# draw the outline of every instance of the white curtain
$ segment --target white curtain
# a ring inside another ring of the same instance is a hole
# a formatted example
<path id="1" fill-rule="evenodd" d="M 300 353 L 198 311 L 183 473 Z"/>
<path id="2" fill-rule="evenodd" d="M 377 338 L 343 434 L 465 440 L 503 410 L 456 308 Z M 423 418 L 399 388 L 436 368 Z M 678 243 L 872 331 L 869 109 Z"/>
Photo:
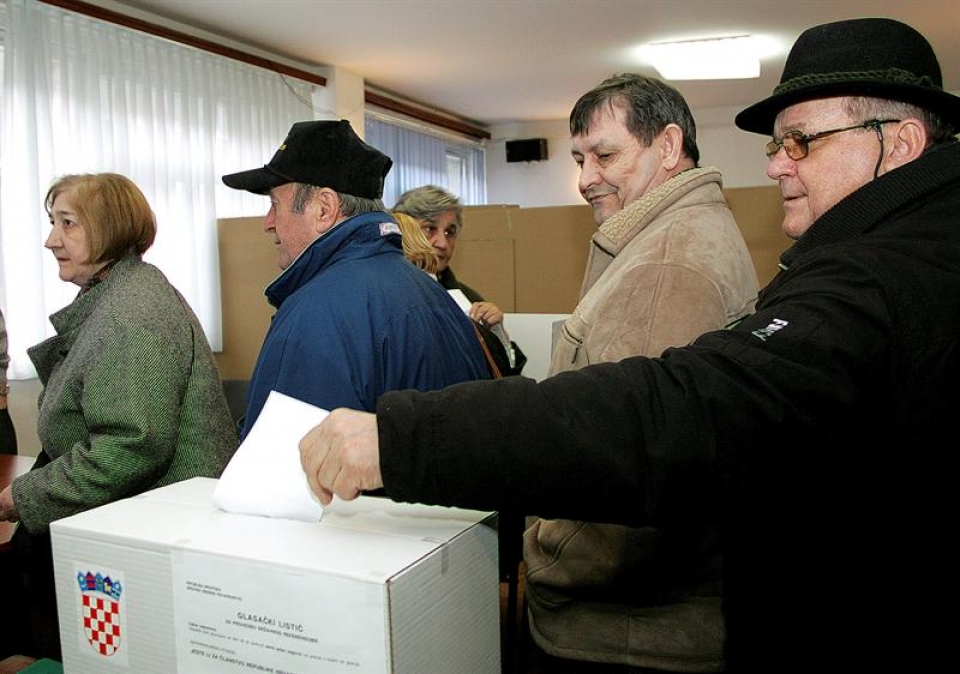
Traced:
<path id="1" fill-rule="evenodd" d="M 485 146 L 467 146 L 461 145 L 448 147 L 448 168 L 452 166 L 451 172 L 455 174 L 449 176 L 450 181 L 457 180 L 458 186 L 454 191 L 459 197 L 462 203 L 472 205 L 482 205 L 487 203 L 485 171 L 486 169 Z"/>
<path id="2" fill-rule="evenodd" d="M 409 189 L 429 184 L 440 186 L 457 195 L 463 204 L 486 204 L 485 177 L 485 149 L 480 142 L 462 139 L 423 127 L 418 128 L 401 120 L 393 120 L 385 116 L 368 111 L 365 117 L 365 141 L 391 157 L 394 163 L 385 181 L 383 201 L 387 208 L 391 209 L 402 193 Z"/>
<path id="3" fill-rule="evenodd" d="M 0 50 L 3 67 L 0 106 L 0 300 L 10 341 L 11 378 L 35 377 L 25 349 L 54 333 L 46 317 L 74 299 L 78 287 L 60 281 L 52 255 L 42 247 L 50 226 L 41 201 L 53 179 L 66 173 L 110 171 L 126 175 L 141 187 L 157 216 L 158 236 L 144 258 L 159 267 L 192 305 L 215 351 L 222 345 L 216 218 L 265 214 L 267 199 L 226 188 L 219 179 L 225 174 L 262 165 L 271 157 L 293 122 L 315 118 L 311 105 L 312 85 L 229 59 L 29 0 L 0 0 Z"/>

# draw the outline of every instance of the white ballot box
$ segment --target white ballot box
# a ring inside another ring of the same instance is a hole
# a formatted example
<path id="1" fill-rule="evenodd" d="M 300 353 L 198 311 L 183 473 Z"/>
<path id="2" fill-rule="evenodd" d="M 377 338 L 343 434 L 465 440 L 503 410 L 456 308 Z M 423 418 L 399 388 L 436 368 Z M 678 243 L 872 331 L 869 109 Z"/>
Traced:
<path id="1" fill-rule="evenodd" d="M 496 532 L 486 522 L 491 513 L 397 503 L 384 498 L 362 497 L 352 502 L 336 502 L 317 523 L 226 513 L 211 504 L 216 479 L 195 478 L 54 522 L 51 526 L 64 670 L 68 673 L 134 672 L 144 674 L 258 672 L 312 674 L 335 672 L 423 674 L 500 672 L 499 594 Z"/>

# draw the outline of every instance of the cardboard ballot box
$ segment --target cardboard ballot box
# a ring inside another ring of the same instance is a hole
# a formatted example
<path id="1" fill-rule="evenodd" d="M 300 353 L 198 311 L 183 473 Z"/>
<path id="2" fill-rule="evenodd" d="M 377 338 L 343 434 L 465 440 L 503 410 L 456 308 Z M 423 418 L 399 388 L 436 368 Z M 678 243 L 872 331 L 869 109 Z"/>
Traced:
<path id="1" fill-rule="evenodd" d="M 51 526 L 64 670 L 69 673 L 134 672 L 141 674 L 260 672 L 316 674 L 329 672 L 428 674 L 500 672 L 497 534 L 485 521 L 490 513 L 396 503 L 384 498 L 364 497 L 326 509 L 320 524 L 226 513 L 211 505 L 216 479 L 195 478 L 54 522 Z"/>

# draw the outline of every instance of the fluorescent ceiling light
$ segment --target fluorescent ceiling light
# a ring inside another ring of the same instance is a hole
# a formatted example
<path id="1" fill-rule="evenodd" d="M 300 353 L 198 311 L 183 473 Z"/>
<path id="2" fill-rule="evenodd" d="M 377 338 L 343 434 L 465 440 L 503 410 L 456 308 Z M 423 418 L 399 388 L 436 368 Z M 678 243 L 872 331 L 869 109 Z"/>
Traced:
<path id="1" fill-rule="evenodd" d="M 762 48 L 752 36 L 738 36 L 721 38 L 664 43 L 647 45 L 641 48 L 641 57 L 654 66 L 664 79 L 673 80 L 744 79 L 760 77 L 760 56 Z"/>

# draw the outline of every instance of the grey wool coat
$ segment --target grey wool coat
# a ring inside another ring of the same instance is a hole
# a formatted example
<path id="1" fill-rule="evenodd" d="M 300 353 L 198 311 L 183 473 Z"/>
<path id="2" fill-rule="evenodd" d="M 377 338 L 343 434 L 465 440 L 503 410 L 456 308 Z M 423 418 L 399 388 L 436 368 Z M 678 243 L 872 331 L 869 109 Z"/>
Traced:
<path id="1" fill-rule="evenodd" d="M 198 476 L 218 477 L 237 446 L 237 434 L 225 399 L 218 369 L 204 332 L 189 305 L 158 269 L 134 256 L 119 259 L 105 279 L 49 318 L 58 333 L 28 351 L 44 387 L 39 400 L 38 432 L 42 450 L 32 470 L 12 483 L 12 494 L 22 525 L 31 534 L 44 534 L 52 521 L 160 486 Z"/>

